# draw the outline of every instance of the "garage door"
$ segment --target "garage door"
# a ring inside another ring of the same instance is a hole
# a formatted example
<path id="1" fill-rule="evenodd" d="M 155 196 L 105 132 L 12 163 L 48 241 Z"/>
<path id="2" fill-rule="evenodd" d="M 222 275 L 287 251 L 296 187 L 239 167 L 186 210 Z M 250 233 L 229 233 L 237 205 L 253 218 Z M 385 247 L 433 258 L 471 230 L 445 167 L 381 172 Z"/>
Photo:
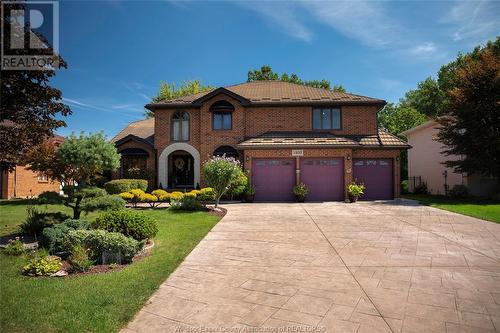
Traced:
<path id="1" fill-rule="evenodd" d="M 393 199 L 393 168 L 391 159 L 353 159 L 353 176 L 358 183 L 362 183 L 366 186 L 365 194 L 360 198 L 363 200 L 382 200 Z"/>
<path id="2" fill-rule="evenodd" d="M 260 201 L 290 201 L 295 199 L 291 192 L 292 188 L 295 184 L 295 161 L 292 159 L 253 159 L 252 166 L 252 182 L 256 190 L 255 200 Z"/>
<path id="3" fill-rule="evenodd" d="M 343 158 L 308 158 L 306 159 L 301 159 L 301 168 L 300 179 L 309 189 L 308 201 L 327 201 L 344 200 L 344 177 Z"/>

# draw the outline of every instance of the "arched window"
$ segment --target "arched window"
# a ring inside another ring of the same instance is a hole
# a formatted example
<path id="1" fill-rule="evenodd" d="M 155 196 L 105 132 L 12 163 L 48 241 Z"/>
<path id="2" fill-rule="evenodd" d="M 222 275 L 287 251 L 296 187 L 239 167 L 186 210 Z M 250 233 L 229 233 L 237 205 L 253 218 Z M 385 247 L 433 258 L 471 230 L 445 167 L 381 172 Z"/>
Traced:
<path id="1" fill-rule="evenodd" d="M 171 136 L 173 141 L 189 141 L 189 112 L 183 112 L 179 111 L 174 114 L 172 118 Z"/>
<path id="2" fill-rule="evenodd" d="M 212 124 L 214 130 L 232 130 L 232 113 L 234 110 L 234 106 L 230 103 L 224 100 L 220 100 L 211 105 L 210 110 L 212 113 Z"/>
<path id="3" fill-rule="evenodd" d="M 240 158 L 239 157 L 239 155 L 236 149 L 230 146 L 225 145 L 219 147 L 214 151 L 213 156 L 221 156 L 232 157 L 236 159 Z"/>

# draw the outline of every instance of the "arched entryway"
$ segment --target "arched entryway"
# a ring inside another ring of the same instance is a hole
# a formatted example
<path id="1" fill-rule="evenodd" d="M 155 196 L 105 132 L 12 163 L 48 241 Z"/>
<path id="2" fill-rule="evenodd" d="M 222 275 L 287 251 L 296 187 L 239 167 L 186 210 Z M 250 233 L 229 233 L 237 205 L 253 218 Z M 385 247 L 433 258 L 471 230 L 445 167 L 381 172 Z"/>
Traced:
<path id="1" fill-rule="evenodd" d="M 158 180 L 163 188 L 193 188 L 198 186 L 200 182 L 200 154 L 194 147 L 186 143 L 175 143 L 168 146 L 163 150 L 158 159 Z"/>

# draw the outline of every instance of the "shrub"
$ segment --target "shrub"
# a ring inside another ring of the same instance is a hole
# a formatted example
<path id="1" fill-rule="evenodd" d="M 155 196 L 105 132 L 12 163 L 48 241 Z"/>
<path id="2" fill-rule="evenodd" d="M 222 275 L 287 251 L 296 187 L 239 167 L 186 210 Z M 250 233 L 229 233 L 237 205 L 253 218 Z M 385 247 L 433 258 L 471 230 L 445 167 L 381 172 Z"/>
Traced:
<path id="1" fill-rule="evenodd" d="M 123 199 L 128 202 L 132 202 L 131 201 L 134 197 L 134 195 L 132 193 L 128 192 L 123 192 L 118 195 Z"/>
<path id="2" fill-rule="evenodd" d="M 414 188 L 414 193 L 417 194 L 428 194 L 428 188 L 426 183 L 424 181 Z"/>
<path id="3" fill-rule="evenodd" d="M 88 253 L 90 251 L 81 245 L 75 245 L 71 250 L 71 254 L 68 259 L 68 262 L 71 266 L 70 270 L 73 272 L 84 272 L 89 270 L 93 265 L 93 263 L 90 259 Z"/>
<path id="4" fill-rule="evenodd" d="M 80 245 L 88 249 L 90 257 L 94 262 L 102 262 L 102 256 L 108 253 L 117 254 L 127 263 L 131 262 L 133 257 L 141 250 L 144 244 L 132 238 L 116 232 L 110 232 L 103 230 L 75 230 L 69 232 L 65 238 L 65 245 L 69 248 L 73 248 L 78 245 Z"/>
<path id="5" fill-rule="evenodd" d="M 230 186 L 229 190 L 228 191 L 228 196 L 229 196 L 231 200 L 236 197 L 241 197 L 241 196 L 245 191 L 245 189 L 248 185 L 248 177 L 245 172 L 242 171 L 244 170 L 239 169 L 237 173 L 237 175 L 234 181 Z"/>
<path id="6" fill-rule="evenodd" d="M 170 200 L 176 202 L 174 201 L 178 201 L 183 198 L 184 194 L 184 193 L 177 191 L 173 191 L 175 192 L 170 193 Z"/>
<path id="7" fill-rule="evenodd" d="M 143 240 L 152 238 L 157 234 L 158 230 L 157 224 L 154 220 L 140 212 L 129 210 L 122 210 L 118 211 L 112 211 L 101 214 L 94 222 L 91 226 L 95 229 L 102 229 L 111 232 L 118 232 L 138 240 Z"/>
<path id="8" fill-rule="evenodd" d="M 82 211 L 89 212 L 100 210 L 118 210 L 124 208 L 126 203 L 124 199 L 117 195 L 106 195 L 102 196 L 94 197 L 82 201 L 81 208 Z"/>
<path id="9" fill-rule="evenodd" d="M 51 226 L 55 224 L 60 223 L 69 218 L 70 216 L 61 212 L 46 212 L 38 209 L 32 206 L 27 206 L 27 217 L 24 223 L 20 227 L 23 234 L 30 235 L 35 237 L 41 234 L 43 229 Z"/>
<path id="10" fill-rule="evenodd" d="M 156 207 L 159 203 L 158 204 L 158 199 L 155 195 L 147 193 L 144 193 L 141 197 L 140 199 L 142 203 L 143 202 L 147 203 L 151 206 L 149 207 Z"/>
<path id="11" fill-rule="evenodd" d="M 448 195 L 453 198 L 464 198 L 468 196 L 468 190 L 466 186 L 457 184 L 456 186 L 455 184 L 451 190 L 449 190 Z"/>
<path id="12" fill-rule="evenodd" d="M 200 190 L 197 196 L 198 200 L 203 203 L 209 202 L 214 200 L 215 195 L 213 189 L 209 187 L 207 187 Z"/>
<path id="13" fill-rule="evenodd" d="M 293 186 L 292 191 L 292 192 L 295 196 L 299 202 L 304 202 L 309 192 L 308 188 L 307 187 L 304 183 L 301 183 L 298 185 Z"/>
<path id="14" fill-rule="evenodd" d="M 23 274 L 31 276 L 49 276 L 59 271 L 62 267 L 61 258 L 54 256 L 48 256 L 41 251 L 36 253 L 27 263 L 23 268 L 22 271 Z"/>
<path id="15" fill-rule="evenodd" d="M 43 229 L 42 235 L 40 239 L 40 246 L 46 249 L 51 253 L 63 252 L 68 250 L 64 245 L 64 239 L 67 233 L 72 230 L 88 229 L 90 224 L 88 221 L 82 220 L 69 219 L 60 224 L 57 224 L 52 227 L 47 228 Z"/>
<path id="16" fill-rule="evenodd" d="M 113 180 L 106 183 L 104 185 L 105 190 L 110 194 L 117 194 L 125 192 L 128 192 L 133 189 L 141 189 L 142 191 L 146 191 L 148 186 L 148 181 L 144 179 L 116 179 L 118 180 Z"/>
<path id="17" fill-rule="evenodd" d="M 58 192 L 52 191 L 44 191 L 38 195 L 37 202 L 37 203 L 42 204 L 60 204 L 63 202 L 63 198 Z"/>
<path id="18" fill-rule="evenodd" d="M 408 180 L 403 180 L 401 183 L 401 194 L 408 194 L 409 192 L 409 185 Z"/>
<path id="19" fill-rule="evenodd" d="M 152 195 L 156 196 L 159 202 L 170 202 L 170 195 L 167 191 L 160 189 L 158 189 L 151 192 Z"/>
<path id="20" fill-rule="evenodd" d="M 3 253 L 8 254 L 6 255 L 17 256 L 23 254 L 25 251 L 24 245 L 22 241 L 17 237 L 15 238 L 17 239 L 12 239 L 8 241 L 8 243 L 4 249 Z"/>
<path id="21" fill-rule="evenodd" d="M 193 211 L 202 209 L 203 206 L 195 196 L 188 193 L 188 194 L 184 196 L 179 200 L 173 202 L 170 208 L 174 210 L 182 210 Z"/>

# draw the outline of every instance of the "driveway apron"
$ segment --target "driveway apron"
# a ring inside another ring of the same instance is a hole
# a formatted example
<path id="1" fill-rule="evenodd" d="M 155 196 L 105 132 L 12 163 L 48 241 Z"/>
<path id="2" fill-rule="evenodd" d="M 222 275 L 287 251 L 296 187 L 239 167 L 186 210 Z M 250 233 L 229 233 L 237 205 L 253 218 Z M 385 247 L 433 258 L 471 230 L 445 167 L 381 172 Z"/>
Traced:
<path id="1" fill-rule="evenodd" d="M 385 202 L 332 203 L 310 203 L 236 204 L 227 206 L 228 213 L 199 244 L 153 295 L 144 307 L 121 332 L 279 332 L 296 331 L 311 332 L 313 327 L 322 332 L 466 332 L 500 331 L 500 225 L 402 200 Z"/>

